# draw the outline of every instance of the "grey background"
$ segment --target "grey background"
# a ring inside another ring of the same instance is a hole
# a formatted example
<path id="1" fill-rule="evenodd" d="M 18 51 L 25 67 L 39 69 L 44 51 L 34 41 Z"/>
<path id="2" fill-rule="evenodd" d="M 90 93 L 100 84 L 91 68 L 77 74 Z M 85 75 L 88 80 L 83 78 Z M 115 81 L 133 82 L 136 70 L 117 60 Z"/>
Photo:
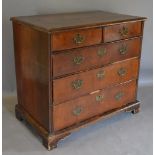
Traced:
<path id="1" fill-rule="evenodd" d="M 12 26 L 9 20 L 11 16 L 20 16 L 51 13 L 64 12 L 82 11 L 93 10 L 102 10 L 120 13 L 147 17 L 148 19 L 145 24 L 144 33 L 143 45 L 142 50 L 142 58 L 140 76 L 140 84 L 152 84 L 152 61 L 153 53 L 152 55 L 153 27 L 153 23 L 152 25 L 153 19 L 152 14 L 153 8 L 153 4 L 152 0 L 36 0 L 23 0 L 25 1 L 19 0 L 3 0 L 3 45 L 3 49 L 2 47 L 3 53 L 2 52 L 3 60 L 3 65 L 2 69 L 3 75 L 3 93 L 9 93 L 16 92 L 15 69 L 14 64 L 13 45 Z"/>
<path id="2" fill-rule="evenodd" d="M 84 154 L 95 155 L 93 154 L 104 155 L 153 155 L 152 136 L 153 132 L 152 113 L 152 85 L 152 66 L 152 50 L 153 42 L 152 44 L 153 36 L 153 25 L 152 23 L 153 19 L 152 15 L 153 7 L 153 0 L 3 0 L 3 91 L 4 95 L 3 108 L 3 155 L 40 155 L 44 154 L 48 155 L 60 155 L 64 154 L 71 155 L 75 154 L 79 155 Z M 83 129 L 73 134 L 59 143 L 58 145 L 58 149 L 48 152 L 41 144 L 41 140 L 33 130 L 28 130 L 25 123 L 22 123 L 16 120 L 14 116 L 14 107 L 17 103 L 16 92 L 16 86 L 14 62 L 13 49 L 13 42 L 11 22 L 9 20 L 10 16 L 16 16 L 41 14 L 62 12 L 83 11 L 88 10 L 102 10 L 140 16 L 146 16 L 148 19 L 145 24 L 143 45 L 142 50 L 142 57 L 140 77 L 140 85 L 138 93 L 138 98 L 142 104 L 140 113 L 133 117 L 130 113 L 123 113 L 109 119 Z"/>

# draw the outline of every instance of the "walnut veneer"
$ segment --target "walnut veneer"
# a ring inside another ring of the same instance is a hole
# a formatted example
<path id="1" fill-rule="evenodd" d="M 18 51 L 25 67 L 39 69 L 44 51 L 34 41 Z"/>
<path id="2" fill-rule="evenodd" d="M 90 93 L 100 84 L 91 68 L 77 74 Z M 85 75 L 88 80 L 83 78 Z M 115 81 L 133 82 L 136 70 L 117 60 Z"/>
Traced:
<path id="1" fill-rule="evenodd" d="M 16 117 L 20 120 L 25 119 L 28 123 L 32 125 L 43 139 L 43 143 L 49 150 L 55 147 L 58 141 L 76 130 L 89 124 L 110 116 L 122 111 L 127 111 L 135 113 L 139 112 L 140 103 L 137 99 L 137 91 L 139 70 L 142 42 L 144 22 L 146 18 L 119 14 L 101 11 L 91 11 L 89 12 L 84 12 L 44 15 L 40 15 L 24 17 L 12 17 L 14 40 L 15 58 L 17 85 L 18 103 L 16 106 Z"/>

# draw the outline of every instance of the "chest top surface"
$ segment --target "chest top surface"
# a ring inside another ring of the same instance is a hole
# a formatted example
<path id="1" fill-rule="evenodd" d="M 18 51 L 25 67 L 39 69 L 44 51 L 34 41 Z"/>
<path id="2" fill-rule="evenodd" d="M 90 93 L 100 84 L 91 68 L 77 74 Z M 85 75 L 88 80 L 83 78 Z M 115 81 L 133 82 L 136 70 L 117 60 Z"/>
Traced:
<path id="1" fill-rule="evenodd" d="M 66 13 L 54 14 L 42 15 L 24 16 L 16 17 L 12 17 L 11 20 L 19 22 L 33 26 L 41 29 L 46 31 L 50 31 L 63 29 L 74 28 L 87 27 L 92 26 L 105 25 L 122 22 L 138 20 L 143 20 L 147 19 L 145 17 L 141 17 L 126 15 L 121 14 L 113 13 L 102 11 L 89 11 L 87 12 L 80 12 Z"/>

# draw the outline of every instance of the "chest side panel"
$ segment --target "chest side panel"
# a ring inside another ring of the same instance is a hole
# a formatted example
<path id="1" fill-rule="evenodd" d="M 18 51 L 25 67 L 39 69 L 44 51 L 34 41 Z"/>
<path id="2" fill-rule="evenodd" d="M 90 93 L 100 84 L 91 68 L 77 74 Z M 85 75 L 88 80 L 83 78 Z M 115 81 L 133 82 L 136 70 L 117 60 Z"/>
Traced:
<path id="1" fill-rule="evenodd" d="M 15 53 L 16 76 L 17 80 L 18 105 L 19 104 L 28 113 L 42 126 L 47 130 L 49 130 L 49 111 L 48 113 L 49 105 L 49 65 L 48 40 L 49 37 L 47 33 L 41 32 L 30 28 L 30 27 L 13 22 L 14 41 Z"/>

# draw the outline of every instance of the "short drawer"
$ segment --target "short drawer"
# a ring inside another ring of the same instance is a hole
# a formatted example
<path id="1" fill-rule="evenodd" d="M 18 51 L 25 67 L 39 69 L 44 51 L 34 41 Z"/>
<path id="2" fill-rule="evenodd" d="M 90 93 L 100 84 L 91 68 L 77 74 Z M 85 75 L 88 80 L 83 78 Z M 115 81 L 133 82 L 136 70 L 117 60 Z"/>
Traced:
<path id="1" fill-rule="evenodd" d="M 102 39 L 102 28 L 89 28 L 87 29 L 80 29 L 65 31 L 57 32 L 53 32 L 51 36 L 51 46 L 52 51 L 58 51 L 62 50 L 75 48 L 80 47 L 86 46 L 93 45 L 101 43 Z"/>
<path id="2" fill-rule="evenodd" d="M 93 117 L 93 116 L 101 114 L 108 111 L 116 109 L 125 105 L 126 104 L 134 102 L 136 99 L 136 82 L 135 80 L 130 82 L 119 85 L 99 91 L 96 93 L 87 95 L 61 104 L 59 104 L 53 107 L 53 118 L 54 130 L 56 131 L 67 127 L 78 123 L 89 118 Z"/>
<path id="3" fill-rule="evenodd" d="M 54 104 L 62 103 L 63 102 L 80 96 L 91 92 L 95 90 L 102 89 L 106 87 L 127 81 L 132 79 L 136 79 L 138 74 L 139 64 L 139 60 L 138 58 L 134 58 L 128 60 L 112 64 L 102 68 L 96 69 L 90 71 L 84 72 L 66 77 L 54 80 L 53 81 L 53 96 Z"/>
<path id="4" fill-rule="evenodd" d="M 84 70 L 92 68 L 97 66 L 98 67 L 117 61 L 139 56 L 141 47 L 141 38 L 134 38 L 136 39 L 124 40 L 119 42 L 113 43 L 108 43 L 106 44 L 89 47 L 79 48 L 81 49 L 69 50 L 68 52 L 56 54 L 50 57 L 53 59 L 53 65 L 52 63 L 53 69 L 53 75 L 54 77 L 61 76 L 67 74 L 73 73 Z"/>
<path id="5" fill-rule="evenodd" d="M 123 23 L 111 26 L 108 26 L 104 28 L 104 42 L 109 42 L 122 39 L 138 36 L 142 35 L 142 23 L 140 22 L 131 22 L 127 23 Z"/>

